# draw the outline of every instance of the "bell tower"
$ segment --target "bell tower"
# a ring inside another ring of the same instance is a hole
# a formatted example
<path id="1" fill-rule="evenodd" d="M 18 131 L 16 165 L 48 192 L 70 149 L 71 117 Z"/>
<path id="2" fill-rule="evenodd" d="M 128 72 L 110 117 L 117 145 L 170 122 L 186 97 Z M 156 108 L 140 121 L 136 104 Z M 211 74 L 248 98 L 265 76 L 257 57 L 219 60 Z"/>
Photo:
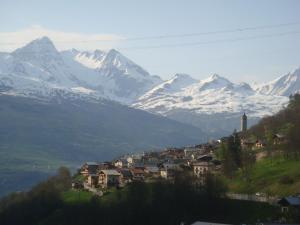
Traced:
<path id="1" fill-rule="evenodd" d="M 244 132 L 247 130 L 247 117 L 245 113 L 244 113 L 242 117 L 241 118 L 241 131 Z"/>

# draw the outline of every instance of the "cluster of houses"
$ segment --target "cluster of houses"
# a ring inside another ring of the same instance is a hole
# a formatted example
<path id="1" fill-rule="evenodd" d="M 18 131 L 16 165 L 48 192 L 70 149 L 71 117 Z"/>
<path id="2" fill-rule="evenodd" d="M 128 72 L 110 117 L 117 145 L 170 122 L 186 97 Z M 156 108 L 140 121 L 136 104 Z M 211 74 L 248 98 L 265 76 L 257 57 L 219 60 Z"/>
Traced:
<path id="1" fill-rule="evenodd" d="M 262 139 L 243 138 L 241 138 L 241 139 L 241 144 L 242 148 L 246 148 L 254 150 L 257 149 L 262 149 L 266 147 L 267 145 L 267 141 Z M 287 139 L 285 135 L 281 134 L 274 134 L 272 138 L 272 143 L 274 146 L 281 145 L 287 143 Z"/>
<path id="2" fill-rule="evenodd" d="M 123 156 L 110 162 L 104 162 L 100 163 L 92 162 L 87 162 L 81 167 L 80 172 L 84 179 L 84 184 L 89 187 L 96 188 L 106 188 L 114 186 L 121 187 L 133 181 L 147 181 L 158 178 L 169 179 L 173 179 L 175 174 L 178 170 L 188 169 L 193 172 L 196 177 L 199 177 L 202 182 L 208 173 L 213 173 L 219 171 L 221 168 L 221 162 L 214 157 L 214 152 L 226 138 L 224 138 L 218 141 L 211 141 L 208 143 L 189 147 L 179 148 L 168 148 L 162 151 L 149 152 Z M 261 149 L 266 146 L 266 142 L 263 140 L 253 140 L 245 138 L 241 135 L 240 139 L 242 148 L 253 149 Z M 273 138 L 273 144 L 278 145 L 286 142 L 285 136 L 277 133 Z"/>
<path id="3" fill-rule="evenodd" d="M 112 161 L 99 163 L 93 162 L 85 162 L 80 169 L 80 173 L 84 178 L 84 184 L 89 187 L 96 188 L 121 187 L 134 181 L 147 181 L 160 178 L 163 179 L 173 179 L 176 171 L 187 169 L 194 173 L 194 175 L 200 178 L 204 178 L 209 173 L 213 173 L 221 168 L 221 162 L 214 158 L 214 151 L 218 146 L 219 142 L 212 142 L 210 143 L 191 147 L 179 148 L 168 148 L 159 152 L 149 152 L 141 154 L 126 155 Z"/>
<path id="4" fill-rule="evenodd" d="M 109 162 L 87 162 L 83 164 L 79 171 L 83 178 L 83 183 L 73 182 L 73 188 L 85 188 L 89 190 L 104 189 L 111 187 L 122 187 L 134 181 L 148 182 L 154 179 L 162 179 L 171 180 L 175 177 L 176 171 L 187 170 L 198 178 L 200 183 L 202 183 L 207 174 L 217 173 L 221 168 L 221 162 L 215 158 L 215 150 L 217 150 L 222 142 L 226 142 L 229 137 L 225 137 L 217 141 L 211 141 L 207 143 L 190 147 L 178 148 L 168 148 L 162 151 L 140 153 L 129 155 L 125 155 L 119 158 Z M 267 144 L 266 140 L 254 140 L 250 138 L 243 137 L 244 132 L 247 130 L 247 118 L 244 113 L 241 120 L 241 131 L 239 137 L 242 149 L 250 149 L 254 150 L 266 148 Z M 284 213 L 294 210 L 300 213 L 300 195 L 298 196 L 291 196 L 280 199 L 278 203 L 281 207 L 281 212 Z M 273 135 L 273 145 L 279 145 L 287 143 L 286 135 L 278 134 Z"/>
<path id="5" fill-rule="evenodd" d="M 168 148 L 163 151 L 157 152 L 149 152 L 141 154 L 126 155 L 110 162 L 97 163 L 95 162 L 87 162 L 81 167 L 80 172 L 84 178 L 84 183 L 90 187 L 96 187 L 105 188 L 111 186 L 123 186 L 133 181 L 143 181 L 156 178 L 172 179 L 176 171 L 185 168 L 190 169 L 197 177 L 202 178 L 209 173 L 213 173 L 221 168 L 221 162 L 214 158 L 214 151 L 219 147 L 220 143 L 225 142 L 228 137 L 225 137 L 218 141 L 211 141 L 207 143 L 190 147 L 178 148 Z M 243 137 L 243 135 L 247 129 L 247 117 L 245 113 L 241 118 L 241 131 L 239 135 L 242 149 L 262 149 L 267 145 L 265 140 L 253 140 L 250 138 Z M 286 137 L 281 134 L 275 134 L 273 138 L 273 145 L 279 145 L 286 142 Z"/>
<path id="6" fill-rule="evenodd" d="M 92 162 L 87 162 L 81 167 L 80 172 L 84 178 L 84 183 L 90 187 L 108 188 L 106 187 L 116 186 L 120 187 L 134 181 L 145 181 L 157 178 L 173 179 L 176 171 L 185 168 L 192 170 L 194 175 L 200 178 L 204 178 L 209 173 L 213 173 L 221 169 L 221 162 L 215 159 L 214 154 L 215 151 L 219 146 L 221 142 L 227 140 L 220 140 L 218 141 L 212 141 L 208 143 L 189 147 L 179 148 L 168 148 L 159 152 L 149 152 L 123 156 L 110 162 L 104 162 L 100 163 Z M 242 148 L 261 149 L 266 146 L 266 142 L 262 140 L 253 140 L 241 137 L 240 139 Z M 285 142 L 285 135 L 275 134 L 273 140 L 275 145 L 281 144 Z"/>

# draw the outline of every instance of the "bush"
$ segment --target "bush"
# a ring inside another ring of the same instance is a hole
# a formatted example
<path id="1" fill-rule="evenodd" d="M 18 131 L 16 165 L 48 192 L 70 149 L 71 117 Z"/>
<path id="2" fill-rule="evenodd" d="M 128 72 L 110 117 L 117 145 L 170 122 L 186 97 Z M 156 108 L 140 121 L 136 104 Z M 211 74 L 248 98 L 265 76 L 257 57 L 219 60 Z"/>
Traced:
<path id="1" fill-rule="evenodd" d="M 280 184 L 293 184 L 294 183 L 294 179 L 291 177 L 287 175 L 283 176 L 282 176 L 279 181 Z"/>

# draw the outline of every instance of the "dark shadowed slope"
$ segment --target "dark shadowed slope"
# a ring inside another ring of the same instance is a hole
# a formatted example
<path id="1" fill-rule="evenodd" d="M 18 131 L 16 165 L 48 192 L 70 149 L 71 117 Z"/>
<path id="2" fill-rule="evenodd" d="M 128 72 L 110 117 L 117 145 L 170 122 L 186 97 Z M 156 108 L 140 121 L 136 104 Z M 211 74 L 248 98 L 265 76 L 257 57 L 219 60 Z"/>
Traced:
<path id="1" fill-rule="evenodd" d="M 15 187 L 9 191 L 20 189 L 33 183 L 42 177 L 41 173 L 48 174 L 60 165 L 78 166 L 82 161 L 97 161 L 109 159 L 128 152 L 140 151 L 169 146 L 181 146 L 199 143 L 206 140 L 201 131 L 197 128 L 183 124 L 139 110 L 127 107 L 111 101 L 104 100 L 100 103 L 93 103 L 77 100 L 72 101 L 61 99 L 49 102 L 20 97 L 1 95 L 0 100 L 0 181 L 0 193 L 6 192 L 8 187 Z M 24 178 L 30 174 L 30 182 L 19 180 L 21 173 Z"/>

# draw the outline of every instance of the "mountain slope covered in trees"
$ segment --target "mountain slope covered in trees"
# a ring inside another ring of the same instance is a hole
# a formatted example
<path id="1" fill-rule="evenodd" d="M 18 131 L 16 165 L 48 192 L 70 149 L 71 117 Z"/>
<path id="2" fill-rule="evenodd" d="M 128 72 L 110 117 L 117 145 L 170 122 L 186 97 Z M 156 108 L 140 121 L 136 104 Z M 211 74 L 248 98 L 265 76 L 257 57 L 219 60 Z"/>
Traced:
<path id="1" fill-rule="evenodd" d="M 36 182 L 59 166 L 64 165 L 75 167 L 86 161 L 104 161 L 129 152 L 143 151 L 170 146 L 181 146 L 200 143 L 206 139 L 202 131 L 197 128 L 187 125 L 119 104 L 115 102 L 104 100 L 102 102 L 92 103 L 84 101 L 66 99 L 57 97 L 51 101 L 14 96 L 0 95 L 0 189 L 0 195 L 10 191 L 17 191 L 22 190 Z"/>

